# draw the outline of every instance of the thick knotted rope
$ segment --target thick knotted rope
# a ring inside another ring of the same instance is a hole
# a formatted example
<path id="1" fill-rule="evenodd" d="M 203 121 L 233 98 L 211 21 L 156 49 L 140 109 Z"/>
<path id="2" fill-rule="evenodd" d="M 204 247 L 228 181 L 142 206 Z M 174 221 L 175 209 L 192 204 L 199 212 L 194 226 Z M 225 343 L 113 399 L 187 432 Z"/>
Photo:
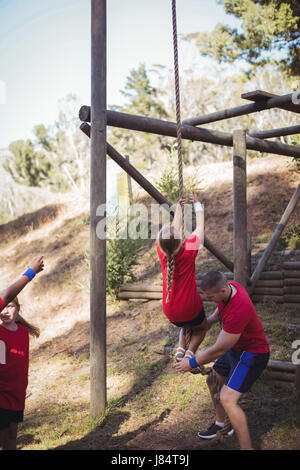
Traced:
<path id="1" fill-rule="evenodd" d="M 174 63 L 175 92 L 176 110 L 177 143 L 178 163 L 179 189 L 180 199 L 184 198 L 183 179 L 183 158 L 182 147 L 181 124 L 180 101 L 180 89 L 179 76 L 178 53 L 177 26 L 176 4 L 176 0 L 172 0 L 172 14 L 173 36 Z M 184 225 L 184 210 L 182 210 L 182 240 L 184 241 L 185 236 Z"/>

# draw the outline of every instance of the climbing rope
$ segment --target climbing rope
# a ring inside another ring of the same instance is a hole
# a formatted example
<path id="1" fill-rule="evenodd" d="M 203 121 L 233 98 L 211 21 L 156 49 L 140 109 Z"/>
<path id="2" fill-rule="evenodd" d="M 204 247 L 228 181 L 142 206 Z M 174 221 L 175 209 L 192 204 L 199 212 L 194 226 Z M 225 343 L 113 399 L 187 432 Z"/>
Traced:
<path id="1" fill-rule="evenodd" d="M 177 141 L 178 165 L 179 187 L 179 192 L 181 200 L 184 196 L 183 181 L 183 156 L 182 147 L 181 124 L 180 101 L 180 89 L 179 76 L 178 53 L 177 26 L 176 0 L 172 0 L 172 14 L 173 36 L 174 65 L 175 90 L 176 112 Z M 184 241 L 184 212 L 182 209 L 182 238 Z"/>

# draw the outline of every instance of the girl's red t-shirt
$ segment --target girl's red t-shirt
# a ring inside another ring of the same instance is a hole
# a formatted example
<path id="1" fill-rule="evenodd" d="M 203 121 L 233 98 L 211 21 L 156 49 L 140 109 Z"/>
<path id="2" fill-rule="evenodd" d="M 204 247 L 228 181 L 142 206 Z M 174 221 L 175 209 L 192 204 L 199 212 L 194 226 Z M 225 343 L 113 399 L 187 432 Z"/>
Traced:
<path id="1" fill-rule="evenodd" d="M 25 409 L 25 399 L 28 382 L 29 348 L 29 337 L 27 328 L 19 323 L 17 331 L 11 331 L 0 325 L 0 408 L 20 411 Z"/>
<path id="2" fill-rule="evenodd" d="M 195 260 L 199 250 L 201 242 L 198 236 L 192 234 L 183 244 L 174 258 L 174 265 L 173 280 L 168 304 L 166 303 L 167 293 L 167 258 L 162 252 L 157 243 L 157 251 L 161 264 L 163 279 L 163 300 L 162 298 L 163 311 L 167 318 L 172 322 L 181 322 L 190 321 L 197 317 L 203 307 L 203 302 L 201 296 L 197 291 L 196 280 Z"/>

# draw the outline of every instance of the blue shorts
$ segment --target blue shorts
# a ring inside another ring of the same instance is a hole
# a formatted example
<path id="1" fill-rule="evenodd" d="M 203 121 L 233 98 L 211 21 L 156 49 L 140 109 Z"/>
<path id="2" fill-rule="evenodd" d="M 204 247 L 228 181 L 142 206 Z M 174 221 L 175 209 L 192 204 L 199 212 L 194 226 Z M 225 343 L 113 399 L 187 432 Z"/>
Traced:
<path id="1" fill-rule="evenodd" d="M 231 349 L 218 358 L 214 364 L 213 368 L 217 373 L 226 378 L 225 385 L 232 389 L 242 393 L 249 391 L 253 384 L 261 374 L 266 367 L 269 360 L 270 353 L 253 353 L 245 351 L 234 351 Z"/>

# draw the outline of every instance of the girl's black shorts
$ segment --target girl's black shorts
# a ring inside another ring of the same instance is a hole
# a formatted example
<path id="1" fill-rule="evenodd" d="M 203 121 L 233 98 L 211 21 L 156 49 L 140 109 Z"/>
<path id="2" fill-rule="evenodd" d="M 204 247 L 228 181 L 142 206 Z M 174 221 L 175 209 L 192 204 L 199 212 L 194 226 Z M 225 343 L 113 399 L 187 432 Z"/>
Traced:
<path id="1" fill-rule="evenodd" d="M 201 324 L 205 318 L 205 311 L 203 307 L 201 311 L 197 316 L 197 317 L 190 321 L 184 322 L 170 322 L 173 324 L 178 327 L 195 326 L 197 326 Z"/>
<path id="2" fill-rule="evenodd" d="M 17 411 L 15 410 L 11 410 L 0 408 L 0 429 L 5 429 L 9 427 L 12 422 L 15 423 L 23 422 L 24 410 Z"/>

